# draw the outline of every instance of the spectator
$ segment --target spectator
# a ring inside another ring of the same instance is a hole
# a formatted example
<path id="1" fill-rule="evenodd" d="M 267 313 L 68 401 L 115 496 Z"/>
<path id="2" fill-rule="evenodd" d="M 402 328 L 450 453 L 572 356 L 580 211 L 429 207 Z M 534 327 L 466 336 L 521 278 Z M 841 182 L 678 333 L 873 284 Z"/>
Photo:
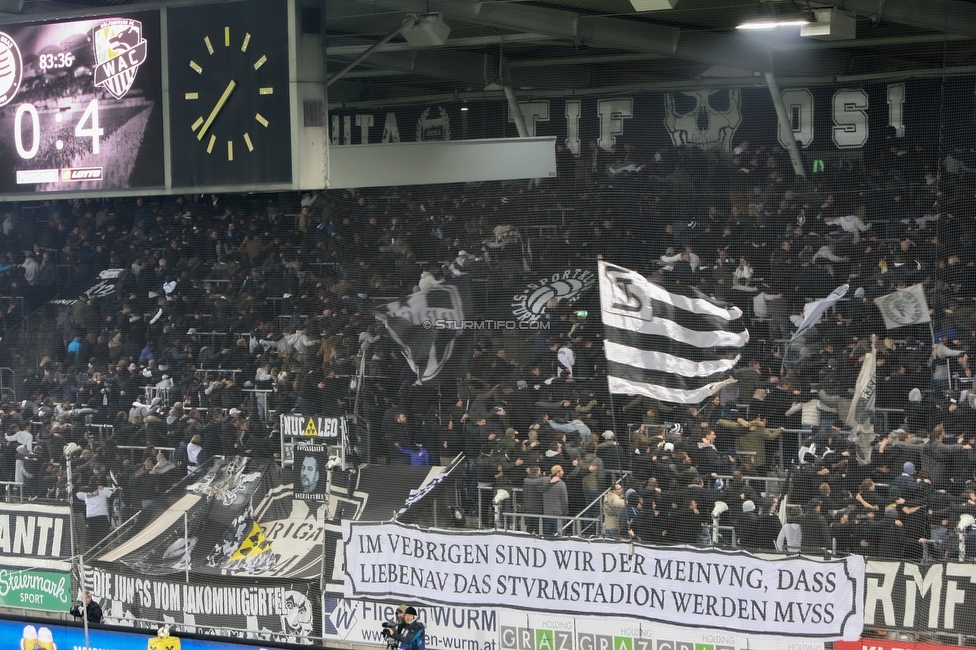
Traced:
<path id="1" fill-rule="evenodd" d="M 623 497 L 624 492 L 623 485 L 618 482 L 613 485 L 604 498 L 602 510 L 603 517 L 604 533 L 607 538 L 612 539 L 621 539 L 622 535 L 621 528 L 621 518 L 623 518 L 624 524 L 624 533 L 626 533 L 626 503 Z"/>
<path id="2" fill-rule="evenodd" d="M 802 531 L 800 520 L 803 515 L 803 511 L 801 507 L 795 505 L 790 507 L 787 522 L 782 528 L 776 540 L 775 545 L 776 550 L 781 553 L 799 553 L 802 548 Z"/>
<path id="3" fill-rule="evenodd" d="M 110 531 L 109 520 L 109 509 L 108 500 L 115 492 L 117 488 L 113 487 L 107 487 L 105 479 L 100 476 L 93 476 L 90 482 L 90 490 L 86 492 L 77 492 L 77 498 L 86 503 L 86 511 L 85 518 L 88 531 L 88 539 L 92 546 L 107 537 Z"/>
<path id="4" fill-rule="evenodd" d="M 543 531 L 545 535 L 555 535 L 561 532 L 563 518 L 569 513 L 568 504 L 568 492 L 565 483 L 562 479 L 565 473 L 560 465 L 553 465 L 550 471 L 549 485 L 543 497 L 543 511 L 546 518 L 543 522 L 544 526 Z"/>

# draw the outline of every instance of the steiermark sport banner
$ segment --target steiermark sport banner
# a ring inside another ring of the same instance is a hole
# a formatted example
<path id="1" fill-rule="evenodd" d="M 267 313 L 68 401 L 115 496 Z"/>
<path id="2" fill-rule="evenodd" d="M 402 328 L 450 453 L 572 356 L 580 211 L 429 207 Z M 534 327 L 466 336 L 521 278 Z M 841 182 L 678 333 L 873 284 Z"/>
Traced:
<path id="1" fill-rule="evenodd" d="M 857 640 L 863 628 L 864 558 L 859 556 L 827 561 L 799 556 L 765 559 L 745 553 L 677 547 L 653 547 L 605 540 L 543 539 L 521 534 L 492 531 L 432 531 L 388 523 L 344 521 L 343 532 L 345 565 L 344 598 L 477 607 L 501 607 L 532 612 L 560 613 L 585 611 L 589 615 L 616 616 L 680 626 L 762 635 L 826 640 Z"/>
<path id="2" fill-rule="evenodd" d="M 0 607 L 39 610 L 55 612 L 69 612 L 72 600 L 71 579 L 69 573 L 24 569 L 0 568 Z"/>

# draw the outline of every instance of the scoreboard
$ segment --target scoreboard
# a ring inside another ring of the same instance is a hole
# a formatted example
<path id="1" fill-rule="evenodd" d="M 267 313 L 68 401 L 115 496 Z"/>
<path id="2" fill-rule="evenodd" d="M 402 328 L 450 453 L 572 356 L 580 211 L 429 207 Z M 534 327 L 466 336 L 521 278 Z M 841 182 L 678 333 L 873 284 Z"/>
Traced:
<path id="1" fill-rule="evenodd" d="M 164 185 L 163 156 L 163 113 L 161 88 L 159 11 L 121 15 L 107 18 L 28 25 L 0 26 L 0 187 L 2 193 L 160 187 Z"/>
<path id="2" fill-rule="evenodd" d="M 233 2 L 168 6 L 159 9 L 37 22 L 0 24 L 0 199 L 36 199 L 39 192 L 72 197 L 95 191 L 100 195 L 304 188 L 326 186 L 327 135 L 323 125 L 301 126 L 296 119 L 302 99 L 295 79 L 302 61 L 295 26 L 300 0 L 241 0 Z M 324 79 L 313 70 L 312 83 L 303 83 L 301 92 L 325 103 Z M 321 50 L 305 58 L 321 61 Z"/>

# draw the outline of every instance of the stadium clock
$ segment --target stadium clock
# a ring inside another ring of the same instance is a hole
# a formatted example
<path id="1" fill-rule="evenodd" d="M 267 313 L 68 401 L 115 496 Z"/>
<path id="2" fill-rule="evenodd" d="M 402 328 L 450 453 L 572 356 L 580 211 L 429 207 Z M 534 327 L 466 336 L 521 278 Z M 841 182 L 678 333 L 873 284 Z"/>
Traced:
<path id="1" fill-rule="evenodd" d="M 142 12 L 92 19 L 33 24 L 0 26 L 0 193 L 93 190 L 162 186 L 162 115 L 158 12 Z"/>
<path id="2" fill-rule="evenodd" d="M 250 0 L 244 2 L 176 7 L 168 9 L 171 127 L 173 171 L 173 187 L 189 187 L 291 183 L 287 8 L 283 0 Z"/>

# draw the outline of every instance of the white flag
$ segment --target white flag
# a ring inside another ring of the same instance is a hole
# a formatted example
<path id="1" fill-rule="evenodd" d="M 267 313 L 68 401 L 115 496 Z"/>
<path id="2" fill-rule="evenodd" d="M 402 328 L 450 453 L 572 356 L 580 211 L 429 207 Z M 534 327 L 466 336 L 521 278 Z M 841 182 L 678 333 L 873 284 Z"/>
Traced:
<path id="1" fill-rule="evenodd" d="M 904 326 L 927 323 L 931 320 L 929 314 L 928 307 L 922 284 L 916 284 L 905 289 L 874 299 L 875 303 L 881 312 L 887 329 L 892 329 Z"/>
<path id="2" fill-rule="evenodd" d="M 807 304 L 804 310 L 804 317 L 798 328 L 797 332 L 792 337 L 791 342 L 797 340 L 801 334 L 818 322 L 820 318 L 829 308 L 846 295 L 849 289 L 849 284 L 844 284 L 837 288 L 823 300 Z"/>
<path id="3" fill-rule="evenodd" d="M 844 422 L 852 428 L 856 438 L 857 449 L 856 453 L 858 462 L 863 465 L 870 463 L 874 435 L 874 427 L 872 421 L 875 410 L 876 384 L 876 351 L 872 343 L 872 349 L 866 354 L 855 385 L 854 396 Z"/>

